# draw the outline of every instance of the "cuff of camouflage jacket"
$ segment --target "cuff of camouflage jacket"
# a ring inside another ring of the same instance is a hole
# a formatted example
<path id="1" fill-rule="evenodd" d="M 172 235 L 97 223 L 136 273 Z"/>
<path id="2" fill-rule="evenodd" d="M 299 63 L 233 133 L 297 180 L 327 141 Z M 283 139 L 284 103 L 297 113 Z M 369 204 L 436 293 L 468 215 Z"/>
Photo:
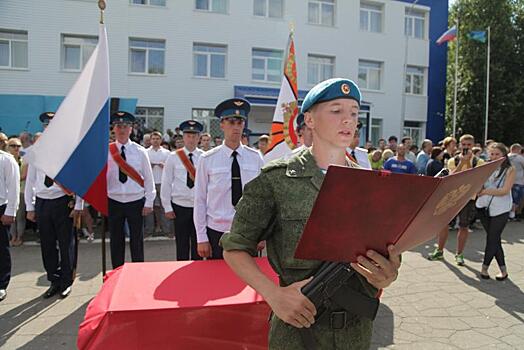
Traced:
<path id="1" fill-rule="evenodd" d="M 240 235 L 227 232 L 220 238 L 220 244 L 225 251 L 238 250 L 244 251 L 253 256 L 257 254 L 257 242 L 254 242 Z"/>

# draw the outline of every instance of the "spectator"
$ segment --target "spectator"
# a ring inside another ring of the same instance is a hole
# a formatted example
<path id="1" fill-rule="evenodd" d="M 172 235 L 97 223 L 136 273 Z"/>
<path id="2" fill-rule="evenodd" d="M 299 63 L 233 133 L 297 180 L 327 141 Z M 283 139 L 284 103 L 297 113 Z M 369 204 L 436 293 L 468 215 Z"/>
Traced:
<path id="1" fill-rule="evenodd" d="M 211 135 L 208 133 L 203 133 L 200 137 L 200 144 L 199 148 L 203 151 L 209 151 L 211 148 Z"/>
<path id="2" fill-rule="evenodd" d="M 370 141 L 366 141 L 365 146 L 364 148 L 369 151 L 372 147 L 373 149 L 373 143 Z"/>
<path id="3" fill-rule="evenodd" d="M 178 149 L 180 149 L 184 147 L 184 141 L 181 135 L 179 136 L 175 136 L 174 141 L 175 150 Z"/>
<path id="4" fill-rule="evenodd" d="M 511 163 L 515 169 L 515 180 L 514 184 L 512 188 L 512 193 L 513 205 L 509 217 L 513 221 L 516 217 L 516 211 L 520 206 L 522 202 L 522 198 L 524 197 L 524 157 L 522 154 L 522 146 L 517 143 L 511 146 L 510 150 L 509 159 Z"/>
<path id="5" fill-rule="evenodd" d="M 398 140 L 399 139 L 395 136 L 390 136 L 388 139 L 388 148 L 392 150 L 394 152 L 396 152 Z"/>
<path id="6" fill-rule="evenodd" d="M 369 154 L 369 159 L 372 171 L 373 170 L 382 170 L 383 168 L 384 161 L 382 157 L 382 151 L 380 150 L 376 150 Z"/>
<path id="7" fill-rule="evenodd" d="M 444 166 L 443 162 L 444 150 L 440 147 L 433 147 L 431 151 L 431 155 L 429 160 L 427 163 L 425 171 L 425 175 L 430 176 L 434 176 L 438 174 L 443 168 Z"/>
<path id="8" fill-rule="evenodd" d="M 417 156 L 416 161 L 417 172 L 420 174 L 425 174 L 426 172 L 426 167 L 432 153 L 432 151 L 433 145 L 431 140 L 427 139 L 425 139 L 422 143 L 421 147 L 421 151 L 419 152 Z"/>
<path id="9" fill-rule="evenodd" d="M 20 132 L 19 138 L 21 142 L 22 146 L 20 150 L 20 154 L 22 157 L 25 153 L 25 150 L 32 145 L 32 136 L 29 132 L 25 131 L 21 133 Z"/>
<path id="10" fill-rule="evenodd" d="M 491 175 L 484 185 L 484 187 L 479 193 L 479 197 L 476 202 L 476 207 L 479 208 L 481 222 L 487 234 L 487 237 L 484 258 L 480 274 L 483 279 L 489 279 L 488 268 L 494 257 L 499 265 L 500 273 L 495 278 L 500 281 L 505 280 L 508 276 L 505 262 L 504 253 L 501 242 L 501 236 L 507 222 L 512 206 L 511 191 L 515 178 L 515 169 L 511 164 L 506 146 L 501 143 L 495 143 L 489 149 L 490 160 L 493 161 L 503 158 L 505 159 L 498 169 Z"/>
<path id="11" fill-rule="evenodd" d="M 171 147 L 169 143 L 170 142 L 164 141 L 162 141 L 161 146 L 165 149 L 169 151 L 171 151 Z"/>
<path id="12" fill-rule="evenodd" d="M 27 165 L 22 160 L 20 153 L 22 146 L 20 139 L 16 138 L 12 138 L 7 141 L 7 147 L 9 152 L 14 158 L 19 167 L 20 173 L 20 200 L 17 212 L 16 211 L 15 222 L 10 226 L 11 244 L 13 246 L 20 246 L 23 242 L 23 236 L 25 231 L 26 225 L 25 213 L 26 209 L 24 199 L 24 191 L 25 179 L 27 175 Z"/>
<path id="13" fill-rule="evenodd" d="M 494 140 L 490 139 L 487 139 L 484 145 L 484 149 L 480 156 L 480 158 L 484 160 L 485 161 L 489 160 L 489 149 L 490 145 L 494 143 Z"/>
<path id="14" fill-rule="evenodd" d="M 267 135 L 261 135 L 258 140 L 258 148 L 261 155 L 263 156 L 267 150 L 269 145 L 269 136 Z"/>
<path id="15" fill-rule="evenodd" d="M 443 141 L 443 146 L 444 150 L 443 161 L 445 167 L 447 167 L 447 163 L 450 158 L 454 157 L 457 150 L 457 141 L 454 137 L 448 136 L 450 137 L 446 137 Z"/>
<path id="16" fill-rule="evenodd" d="M 384 169 L 390 171 L 394 173 L 409 174 L 416 174 L 416 168 L 413 162 L 407 159 L 406 158 L 406 146 L 403 142 L 397 146 L 397 156 L 389 159 L 384 163 Z"/>
<path id="17" fill-rule="evenodd" d="M 220 136 L 215 136 L 214 139 L 214 147 L 220 146 L 222 143 L 222 137 Z"/>
<path id="18" fill-rule="evenodd" d="M 0 132 L 0 150 L 2 151 L 6 151 L 6 147 L 8 139 L 8 137 L 2 132 Z"/>
<path id="19" fill-rule="evenodd" d="M 140 144 L 142 142 L 143 138 L 143 132 L 140 123 L 137 122 L 133 124 L 133 128 L 131 133 L 130 138 L 132 141 Z"/>
<path id="20" fill-rule="evenodd" d="M 382 156 L 383 162 L 384 163 L 389 159 L 394 156 L 394 152 L 391 149 L 387 148 L 382 152 Z"/>
<path id="21" fill-rule="evenodd" d="M 378 145 L 378 149 L 382 151 L 383 152 L 386 148 L 386 140 L 382 138 L 380 140 L 379 138 Z"/>
<path id="22" fill-rule="evenodd" d="M 168 144 L 171 140 L 174 134 L 172 130 L 173 129 L 168 128 L 166 132 L 163 136 L 163 141 L 168 142 Z"/>
<path id="23" fill-rule="evenodd" d="M 144 133 L 142 140 L 142 144 L 144 148 L 149 149 L 151 146 L 152 145 L 151 140 L 151 135 L 150 133 L 146 133 L 145 135 Z"/>
<path id="24" fill-rule="evenodd" d="M 411 150 L 412 145 L 413 147 L 413 141 L 411 137 L 407 136 L 402 138 L 401 142 L 405 147 L 406 151 L 405 158 L 412 162 L 414 165 L 416 162 L 416 155 Z"/>
<path id="25" fill-rule="evenodd" d="M 480 156 L 482 152 L 482 148 L 475 146 L 474 148 L 473 146 L 472 152 L 473 150 L 473 155 L 477 157 L 481 157 Z"/>

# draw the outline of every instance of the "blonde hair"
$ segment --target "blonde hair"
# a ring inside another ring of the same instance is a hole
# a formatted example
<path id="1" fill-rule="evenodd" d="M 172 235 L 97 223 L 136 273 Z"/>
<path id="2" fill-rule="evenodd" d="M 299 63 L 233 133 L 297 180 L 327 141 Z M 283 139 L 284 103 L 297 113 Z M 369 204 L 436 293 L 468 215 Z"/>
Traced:
<path id="1" fill-rule="evenodd" d="M 390 149 L 385 149 L 382 154 L 382 157 L 384 161 L 385 161 L 390 158 L 394 156 L 394 152 Z"/>

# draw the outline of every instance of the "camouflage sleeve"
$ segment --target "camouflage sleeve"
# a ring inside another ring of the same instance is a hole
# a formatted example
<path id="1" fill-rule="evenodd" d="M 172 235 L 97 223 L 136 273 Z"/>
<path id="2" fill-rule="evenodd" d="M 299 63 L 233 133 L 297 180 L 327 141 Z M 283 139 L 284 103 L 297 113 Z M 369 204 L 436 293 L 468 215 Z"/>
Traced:
<path id="1" fill-rule="evenodd" d="M 236 207 L 236 213 L 233 220 L 231 230 L 222 236 L 220 243 L 224 250 L 243 250 L 254 256 L 257 252 L 257 244 L 261 241 L 267 239 L 271 232 L 271 225 L 275 217 L 275 203 L 271 185 L 267 176 L 268 174 L 263 172 L 253 180 L 245 185 L 242 197 Z"/>

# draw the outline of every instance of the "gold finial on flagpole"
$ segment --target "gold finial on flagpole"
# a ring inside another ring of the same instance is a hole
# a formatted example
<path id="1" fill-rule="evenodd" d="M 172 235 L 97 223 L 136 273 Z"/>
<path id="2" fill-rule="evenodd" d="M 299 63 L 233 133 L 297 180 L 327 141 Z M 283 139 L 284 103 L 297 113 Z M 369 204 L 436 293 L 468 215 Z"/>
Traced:
<path id="1" fill-rule="evenodd" d="M 289 24 L 289 29 L 291 34 L 294 34 L 295 26 L 294 21 L 291 21 Z"/>
<path id="2" fill-rule="evenodd" d="M 104 16 L 103 18 L 104 11 L 106 8 L 106 1 L 104 0 L 99 0 L 98 2 L 98 6 L 100 10 L 100 24 L 104 24 Z"/>

